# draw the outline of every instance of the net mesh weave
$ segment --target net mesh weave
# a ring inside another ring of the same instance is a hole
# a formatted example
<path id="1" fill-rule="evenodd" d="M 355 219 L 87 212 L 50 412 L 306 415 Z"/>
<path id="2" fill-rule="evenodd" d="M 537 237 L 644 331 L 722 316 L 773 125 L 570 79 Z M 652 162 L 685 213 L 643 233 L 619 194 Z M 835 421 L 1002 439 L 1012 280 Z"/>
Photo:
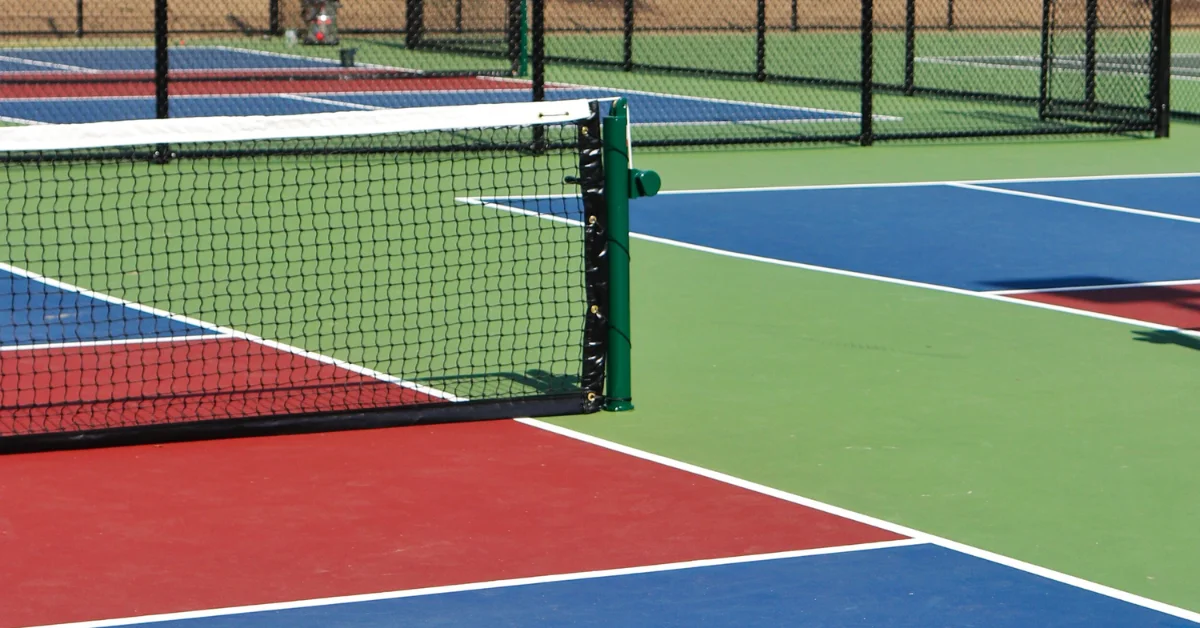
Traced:
<path id="1" fill-rule="evenodd" d="M 339 123 L 367 129 L 373 119 L 402 124 L 405 112 L 308 115 L 312 137 L 270 138 L 271 130 L 297 127 L 286 117 L 259 123 L 255 139 L 178 143 L 179 132 L 133 146 L 0 152 L 0 192 L 6 200 L 0 252 L 0 390 L 0 437 L 170 423 L 567 397 L 577 399 L 598 387 L 584 372 L 589 294 L 579 177 L 593 115 L 589 103 L 569 103 L 590 117 L 546 125 L 516 125 L 339 135 Z M 188 137 L 238 134 L 229 120 L 187 120 Z M 556 221 L 506 210 L 503 199 L 530 196 Z M 125 128 L 180 130 L 179 121 L 142 121 Z M 483 122 L 505 119 L 494 106 L 467 111 Z M 546 106 L 504 109 L 542 121 Z M 426 110 L 421 127 L 437 126 Z"/>

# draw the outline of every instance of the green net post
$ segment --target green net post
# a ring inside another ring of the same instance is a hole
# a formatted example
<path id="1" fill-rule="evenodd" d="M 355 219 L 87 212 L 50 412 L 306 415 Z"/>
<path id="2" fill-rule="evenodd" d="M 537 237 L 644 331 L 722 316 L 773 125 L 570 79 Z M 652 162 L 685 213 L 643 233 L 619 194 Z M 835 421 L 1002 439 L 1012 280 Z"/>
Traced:
<path id="1" fill-rule="evenodd" d="M 529 75 L 528 16 L 527 0 L 520 0 L 519 9 L 519 61 L 518 74 L 521 78 Z"/>
<path id="2" fill-rule="evenodd" d="M 603 120 L 602 132 L 608 221 L 607 256 L 609 278 L 608 355 L 606 379 L 607 385 L 605 409 L 611 411 L 632 410 L 631 375 L 629 205 L 630 199 L 657 194 L 660 184 L 659 176 L 654 172 L 632 169 L 627 102 L 618 98 Z"/>

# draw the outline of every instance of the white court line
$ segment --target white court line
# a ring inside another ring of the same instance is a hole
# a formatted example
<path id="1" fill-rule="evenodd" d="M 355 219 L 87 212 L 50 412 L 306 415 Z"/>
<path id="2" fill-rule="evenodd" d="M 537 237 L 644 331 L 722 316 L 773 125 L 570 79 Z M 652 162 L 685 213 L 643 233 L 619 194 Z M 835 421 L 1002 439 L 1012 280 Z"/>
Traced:
<path id="1" fill-rule="evenodd" d="M 739 259 L 842 276 L 851 277 L 984 299 L 1070 314 L 1128 325 L 1158 330 L 1173 331 L 1200 338 L 1200 332 L 1172 326 L 1063 306 L 1016 298 L 1004 295 L 952 287 L 847 270 L 742 253 L 644 234 L 631 232 L 631 238 Z M 501 204 L 477 198 L 458 198 L 459 201 L 582 227 L 582 222 L 557 216 L 547 215 L 531 210 Z"/>
<path id="2" fill-rule="evenodd" d="M 143 616 L 138 617 L 56 624 L 34 628 L 98 628 L 211 617 L 388 600 L 472 591 L 663 572 L 719 566 L 876 550 L 930 544 L 923 540 L 904 539 L 900 540 L 722 558 L 687 561 L 654 565 L 570 573 L 395 591 L 233 607 Z"/>
<path id="3" fill-rule="evenodd" d="M 1032 71 L 1040 71 L 1040 58 L 1031 56 L 1000 56 L 988 58 L 999 59 L 1006 59 L 1019 62 L 1029 60 L 1030 64 L 1018 63 L 996 63 L 969 57 L 964 58 L 948 57 L 916 57 L 917 62 L 975 68 Z M 1145 71 L 1147 67 L 1115 62 L 1098 61 L 1096 70 L 1105 74 L 1128 74 L 1132 72 Z M 1200 74 L 1190 73 L 1198 70 L 1194 68 L 1172 68 L 1171 80 L 1200 81 Z M 1054 65 L 1055 69 L 1068 70 L 1078 70 L 1084 68 L 1081 61 L 1059 59 L 1059 62 Z"/>
<path id="4" fill-rule="evenodd" d="M 43 61 L 18 57 L 13 57 L 4 55 L 0 55 L 0 61 L 4 61 L 21 64 L 74 72 L 91 73 L 101 73 L 104 71 L 91 68 Z M 0 48 L 0 50 L 12 50 L 8 49 Z M 0 72 L 0 77 L 4 74 Z"/>
<path id="5" fill-rule="evenodd" d="M 1165 213 L 1080 200 L 1071 198 L 998 188 L 967 183 L 952 183 L 947 185 L 960 188 L 983 192 L 993 193 L 1067 204 L 1103 210 L 1198 224 L 1200 224 L 1200 218 Z"/>
<path id="6" fill-rule="evenodd" d="M 1200 178 L 1200 172 L 1181 172 L 1175 173 L 1131 174 L 1113 175 L 1091 175 L 1052 177 L 1009 178 L 995 179 L 940 180 L 901 182 L 877 183 L 815 184 L 811 185 L 746 187 L 742 188 L 707 188 L 683 190 L 663 190 L 659 194 L 683 195 L 692 194 L 726 194 L 746 192 L 757 192 L 889 188 L 925 187 L 944 186 L 962 184 L 982 185 L 1011 183 L 1076 182 L 1122 180 Z"/>
<path id="7" fill-rule="evenodd" d="M 42 125 L 51 124 L 45 122 L 7 116 L 0 116 L 0 121 L 26 125 Z"/>
<path id="8" fill-rule="evenodd" d="M 73 348 L 114 346 L 137 344 L 147 344 L 185 342 L 196 340 L 222 339 L 232 337 L 225 334 L 194 334 L 192 335 L 122 339 L 115 339 L 34 344 L 0 346 L 0 352 L 21 351 L 34 351 Z"/>
<path id="9" fill-rule="evenodd" d="M 344 101 L 340 101 L 309 96 L 298 94 L 276 94 L 276 97 L 294 100 L 319 104 L 327 104 L 351 109 L 364 110 L 383 110 L 388 108 L 360 104 Z"/>
<path id="10" fill-rule="evenodd" d="M 741 101 L 711 97 L 703 97 L 610 87 L 568 83 L 553 83 L 556 88 L 591 90 L 607 90 L 622 94 L 636 94 L 676 99 L 691 100 L 724 104 L 758 107 L 794 111 L 834 114 L 842 115 L 847 119 L 860 119 L 862 113 L 827 109 L 745 101 Z M 904 118 L 876 114 L 872 120 L 900 121 Z"/>
<path id="11" fill-rule="evenodd" d="M 1195 622 L 1200 623 L 1200 613 L 1191 611 L 1005 556 L 843 508 L 753 482 L 723 473 L 628 446 L 535 419 L 517 419 L 523 424 L 714 480 L 740 488 L 818 510 L 844 518 L 909 537 L 914 540 L 932 544 L 1122 601 Z"/>
<path id="12" fill-rule="evenodd" d="M 76 293 L 105 302 L 121 305 L 132 309 L 209 330 L 217 334 L 228 336 L 264 345 L 270 348 L 298 355 L 309 359 L 404 387 L 434 397 L 451 401 L 465 401 L 466 399 L 452 395 L 447 392 L 412 382 L 381 372 L 335 358 L 225 327 L 220 326 L 198 319 L 174 313 L 87 289 L 43 276 L 28 270 L 0 262 L 0 271 L 5 271 L 62 290 Z"/>
<path id="13" fill-rule="evenodd" d="M 1200 284 L 1200 279 L 1186 279 L 1184 280 L 1174 280 L 1091 285 L 1034 289 L 1023 289 L 984 291 L 988 294 L 999 295 L 1011 295 L 1090 291 L 1095 291 L 1115 289 L 1127 289 L 1149 287 L 1164 287 Z"/>

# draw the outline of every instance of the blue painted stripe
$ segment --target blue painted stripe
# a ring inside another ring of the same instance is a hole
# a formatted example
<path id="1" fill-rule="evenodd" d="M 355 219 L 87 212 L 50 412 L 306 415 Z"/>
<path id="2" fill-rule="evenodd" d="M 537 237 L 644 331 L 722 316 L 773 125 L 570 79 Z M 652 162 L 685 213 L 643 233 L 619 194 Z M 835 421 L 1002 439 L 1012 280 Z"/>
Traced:
<path id="1" fill-rule="evenodd" d="M 745 254 L 971 290 L 1042 288 L 1200 278 L 1200 225 L 947 186 L 923 186 L 751 191 L 708 194 L 667 194 L 634 202 L 630 223 L 634 232 Z M 508 203 L 545 213 L 551 211 L 545 201 L 522 199 Z"/>
<path id="2" fill-rule="evenodd" d="M 578 627 L 653 626 L 695 627 L 800 626 L 921 628 L 979 626 L 994 628 L 1065 627 L 1094 628 L 1137 626 L 1141 628 L 1196 627 L 1191 622 L 933 545 L 896 548 L 463 592 L 349 604 L 166 622 L 181 628 L 259 628 L 283 626 L 294 628 L 369 628 L 399 626 L 574 626 Z"/>
<path id="3" fill-rule="evenodd" d="M 58 288 L 4 271 L 0 271 L 0 346 L 53 343 L 143 339 L 212 333 L 204 328 Z"/>
<path id="4" fill-rule="evenodd" d="M 1111 179 L 1068 181 L 1057 181 L 986 184 L 990 187 L 1022 191 L 1179 215 L 1200 218 L 1200 177 L 1168 177 L 1162 178 Z"/>
<path id="5" fill-rule="evenodd" d="M 308 58 L 301 55 L 291 56 L 253 53 L 241 50 L 199 46 L 190 48 L 176 46 L 169 49 L 169 62 L 172 70 L 313 68 L 334 66 L 338 63 L 332 60 Z M 0 48 L 0 56 L 18 58 L 103 71 L 122 71 L 149 70 L 155 67 L 154 48 L 24 48 L 6 49 Z M 57 71 L 52 68 L 15 64 L 18 68 L 12 69 L 6 66 L 0 66 L 1 71 Z M 65 68 L 58 71 L 71 72 L 75 70 Z"/>
<path id="6" fill-rule="evenodd" d="M 71 99 L 32 99 L 0 100 L 0 115 L 42 122 L 61 124 L 154 118 L 156 114 L 153 97 L 75 100 Z M 171 99 L 170 114 L 174 118 L 219 116 L 258 115 L 280 115 L 342 111 L 352 109 L 334 104 L 320 103 L 268 95 L 249 95 L 235 97 L 213 96 L 180 96 Z"/>

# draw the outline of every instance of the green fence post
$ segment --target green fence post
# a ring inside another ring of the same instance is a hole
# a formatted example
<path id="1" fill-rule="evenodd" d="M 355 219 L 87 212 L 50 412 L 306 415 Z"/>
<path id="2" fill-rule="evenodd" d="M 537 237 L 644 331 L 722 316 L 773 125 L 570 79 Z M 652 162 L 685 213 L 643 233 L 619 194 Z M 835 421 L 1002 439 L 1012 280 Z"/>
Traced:
<path id="1" fill-rule="evenodd" d="M 627 101 L 622 98 L 615 101 L 603 120 L 602 131 L 608 228 L 607 245 L 609 289 L 607 385 L 605 409 L 611 411 L 632 410 L 631 373 L 629 208 L 629 199 L 657 194 L 660 184 L 659 176 L 652 171 L 637 170 L 632 168 Z"/>

